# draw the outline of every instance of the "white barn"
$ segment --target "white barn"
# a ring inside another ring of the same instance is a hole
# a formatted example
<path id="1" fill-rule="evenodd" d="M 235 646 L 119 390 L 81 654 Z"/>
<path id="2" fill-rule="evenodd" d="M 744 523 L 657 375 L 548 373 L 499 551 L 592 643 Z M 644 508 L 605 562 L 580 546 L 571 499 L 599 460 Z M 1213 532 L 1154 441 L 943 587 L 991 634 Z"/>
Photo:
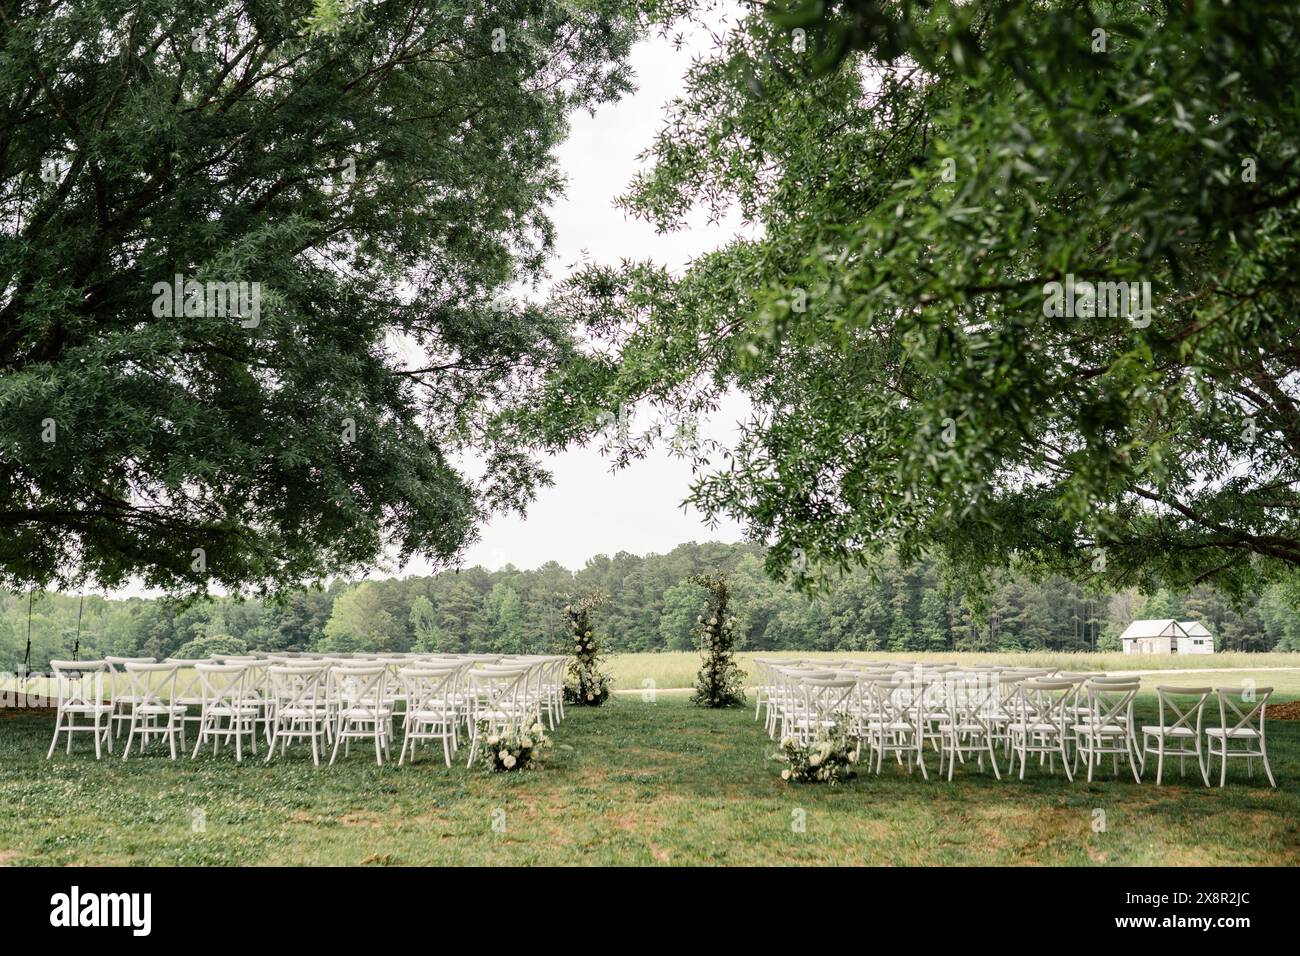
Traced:
<path id="1" fill-rule="evenodd" d="M 1198 621 L 1179 622 L 1172 619 L 1134 620 L 1120 636 L 1124 654 L 1205 654 L 1214 653 L 1213 635 Z"/>

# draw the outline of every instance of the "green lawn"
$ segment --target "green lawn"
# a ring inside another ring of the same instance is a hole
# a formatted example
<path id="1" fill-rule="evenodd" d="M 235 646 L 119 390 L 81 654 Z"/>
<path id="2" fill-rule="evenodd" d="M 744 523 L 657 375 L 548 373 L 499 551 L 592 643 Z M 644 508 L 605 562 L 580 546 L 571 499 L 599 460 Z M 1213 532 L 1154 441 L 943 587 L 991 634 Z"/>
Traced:
<path id="1" fill-rule="evenodd" d="M 776 864 L 1300 864 L 1300 721 L 1274 722 L 1268 726 L 1278 790 L 1233 764 L 1227 790 L 1197 786 L 1195 773 L 1156 790 L 1151 767 L 1143 785 L 1105 779 L 1090 786 L 1034 770 L 1024 783 L 961 771 L 953 784 L 907 776 L 897 765 L 834 789 L 781 782 L 778 764 L 764 759 L 772 747 L 750 710 L 700 711 L 682 695 L 664 694 L 653 703 L 628 694 L 597 710 L 570 709 L 541 771 L 494 777 L 429 758 L 412 767 L 375 767 L 360 747 L 344 765 L 316 769 L 302 750 L 270 766 L 227 758 L 94 760 L 82 738 L 75 753 L 44 760 L 53 720 L 47 714 L 10 712 L 0 720 L 0 861 L 12 864 Z M 1093 832 L 1097 809 L 1105 812 L 1105 832 Z M 202 813 L 204 832 L 192 832 L 196 813 Z M 806 827 L 796 833 L 791 823 L 802 814 Z"/>

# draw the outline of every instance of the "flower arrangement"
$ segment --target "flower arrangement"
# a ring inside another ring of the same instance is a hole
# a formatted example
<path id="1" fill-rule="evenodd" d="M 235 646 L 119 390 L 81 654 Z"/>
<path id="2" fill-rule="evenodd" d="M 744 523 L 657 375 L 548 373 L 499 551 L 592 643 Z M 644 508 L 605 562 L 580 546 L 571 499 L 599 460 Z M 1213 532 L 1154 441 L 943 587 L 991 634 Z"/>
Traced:
<path id="1" fill-rule="evenodd" d="M 581 706 L 601 706 L 610 696 L 610 679 L 601 669 L 603 659 L 591 622 L 592 612 L 608 600 L 602 591 L 594 591 L 579 599 L 570 601 L 563 609 L 568 622 L 568 637 L 566 650 L 572 654 L 568 667 L 568 678 L 564 690 L 565 703 Z"/>
<path id="2" fill-rule="evenodd" d="M 744 702 L 745 696 L 742 682 L 746 674 L 735 664 L 733 651 L 735 618 L 731 612 L 729 583 L 722 574 L 712 573 L 691 578 L 709 592 L 708 606 L 704 615 L 698 619 L 697 638 L 704 660 L 695 682 L 695 690 L 692 700 L 696 705 L 717 708 L 739 705 Z"/>
<path id="3" fill-rule="evenodd" d="M 539 755 L 540 751 L 550 746 L 551 742 L 544 733 L 543 725 L 539 721 L 530 727 L 514 727 L 502 734 L 493 734 L 484 736 L 482 752 L 486 758 L 485 766 L 489 772 L 498 773 L 531 769 L 540 766 Z M 485 726 L 481 732 L 487 734 Z"/>
<path id="4" fill-rule="evenodd" d="M 789 736 L 781 741 L 780 750 L 773 758 L 789 765 L 781 771 L 782 779 L 790 782 L 805 783 L 824 782 L 834 785 L 856 776 L 853 767 L 860 755 L 859 743 L 837 724 L 819 735 L 813 742 L 805 744 Z"/>

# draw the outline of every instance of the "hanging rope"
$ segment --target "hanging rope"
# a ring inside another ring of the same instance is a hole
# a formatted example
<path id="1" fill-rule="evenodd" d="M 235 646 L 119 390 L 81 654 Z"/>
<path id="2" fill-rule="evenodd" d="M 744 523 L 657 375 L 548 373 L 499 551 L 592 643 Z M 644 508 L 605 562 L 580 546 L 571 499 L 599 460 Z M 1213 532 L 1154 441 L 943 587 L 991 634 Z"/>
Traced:
<path id="1" fill-rule="evenodd" d="M 27 624 L 26 648 L 24 658 L 24 682 L 25 684 L 30 674 L 31 634 L 32 606 L 33 590 L 29 588 L 29 604 Z"/>
<path id="2" fill-rule="evenodd" d="M 80 638 L 80 634 L 82 623 L 82 615 L 84 608 L 84 593 L 80 595 L 76 635 L 73 653 L 73 661 L 78 660 Z"/>

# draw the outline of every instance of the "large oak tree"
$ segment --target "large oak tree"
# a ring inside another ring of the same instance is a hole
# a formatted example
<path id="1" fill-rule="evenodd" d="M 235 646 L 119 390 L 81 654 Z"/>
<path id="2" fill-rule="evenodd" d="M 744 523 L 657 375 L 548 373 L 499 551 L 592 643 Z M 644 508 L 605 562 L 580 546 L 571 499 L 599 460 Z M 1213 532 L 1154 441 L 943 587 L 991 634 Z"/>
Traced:
<path id="1" fill-rule="evenodd" d="M 680 228 L 690 208 L 737 212 L 756 228 L 677 275 L 644 263 L 591 267 L 570 282 L 558 300 L 587 325 L 595 348 L 556 379 L 547 415 L 559 440 L 608 422 L 597 411 L 645 399 L 679 409 L 707 409 L 732 387 L 750 395 L 756 412 L 732 448 L 705 450 L 691 500 L 709 514 L 730 513 L 771 544 L 769 570 L 798 578 L 898 548 L 904 559 L 935 551 L 972 577 L 1015 561 L 1121 586 L 1213 582 L 1233 592 L 1300 570 L 1300 6 L 1294 3 L 1005 1 L 773 3 L 758 4 L 695 66 L 625 203 L 664 230 Z M 1057 309 L 1050 290 L 1076 281 L 1151 284 L 1151 314 Z M 634 428 L 618 453 L 634 457 L 654 435 Z"/>
<path id="2" fill-rule="evenodd" d="M 536 377 L 572 348 L 566 327 L 543 311 L 501 298 L 503 290 L 538 277 L 553 237 L 545 211 L 564 183 L 552 156 L 571 112 L 614 98 L 629 86 L 625 61 L 635 26 L 612 2 L 393 0 L 362 4 L 267 0 L 0 0 L 0 585 L 67 583 L 89 578 L 110 587 L 137 573 L 150 585 L 197 591 L 209 583 L 270 589 L 367 564 L 386 551 L 448 560 L 460 552 L 486 509 L 523 505 L 544 476 L 494 412 L 527 395 Z M 246 282 L 240 308 L 222 309 L 224 289 Z M 181 276 L 181 309 L 158 286 Z M 459 462 L 463 453 L 481 465 L 473 476 Z"/>

